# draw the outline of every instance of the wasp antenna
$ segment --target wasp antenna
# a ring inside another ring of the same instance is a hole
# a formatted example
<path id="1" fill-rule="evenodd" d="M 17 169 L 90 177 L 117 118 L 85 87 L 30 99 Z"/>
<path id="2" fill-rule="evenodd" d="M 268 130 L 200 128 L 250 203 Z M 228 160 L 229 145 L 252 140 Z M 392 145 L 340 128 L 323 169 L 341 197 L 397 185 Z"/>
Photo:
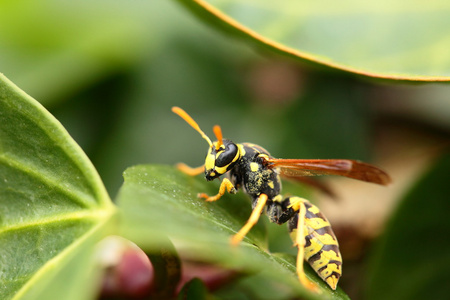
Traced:
<path id="1" fill-rule="evenodd" d="M 178 115 L 183 119 L 192 127 L 198 132 L 200 133 L 202 137 L 206 140 L 211 147 L 213 145 L 209 137 L 202 131 L 197 123 L 182 109 L 178 107 L 174 106 L 173 108 L 172 106 L 172 112 L 176 113 Z"/>
<path id="2" fill-rule="evenodd" d="M 221 129 L 219 125 L 215 125 L 213 128 L 214 133 L 217 139 L 216 150 L 218 150 L 223 143 L 223 138 Z"/>

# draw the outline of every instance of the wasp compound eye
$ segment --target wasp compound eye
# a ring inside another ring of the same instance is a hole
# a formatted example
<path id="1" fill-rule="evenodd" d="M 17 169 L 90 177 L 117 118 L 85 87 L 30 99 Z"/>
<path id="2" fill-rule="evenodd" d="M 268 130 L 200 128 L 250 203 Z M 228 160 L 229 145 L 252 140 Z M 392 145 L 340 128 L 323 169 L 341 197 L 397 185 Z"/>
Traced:
<path id="1" fill-rule="evenodd" d="M 236 156 L 238 150 L 237 146 L 233 143 L 226 143 L 225 146 L 225 150 L 219 154 L 215 161 L 215 165 L 218 167 L 224 167 L 230 164 Z"/>

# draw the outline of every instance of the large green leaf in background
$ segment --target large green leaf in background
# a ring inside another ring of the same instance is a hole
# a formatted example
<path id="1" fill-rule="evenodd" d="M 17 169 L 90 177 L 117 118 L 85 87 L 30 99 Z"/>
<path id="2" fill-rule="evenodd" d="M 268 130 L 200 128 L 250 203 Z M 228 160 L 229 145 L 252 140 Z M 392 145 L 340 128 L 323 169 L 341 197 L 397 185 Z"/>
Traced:
<path id="1" fill-rule="evenodd" d="M 41 105 L 18 88 L 1 74 L 0 77 L 0 267 L 0 299 L 84 299 L 92 292 L 93 276 L 90 259 L 95 243 L 110 230 L 108 224 L 115 210 L 95 169 L 83 152 L 54 117 L 49 114 Z"/>
<path id="2" fill-rule="evenodd" d="M 435 165 L 408 193 L 388 224 L 385 232 L 373 256 L 367 292 L 367 299 L 393 299 L 397 300 L 406 299 L 410 300 L 417 299 L 449 299 L 448 282 L 450 263 L 450 220 L 449 216 L 450 208 L 450 187 L 449 183 L 450 175 L 450 153 L 446 153 Z"/>
<path id="3" fill-rule="evenodd" d="M 450 59 L 448 53 L 450 46 L 450 2 L 442 0 L 424 2 L 419 0 L 409 1 L 405 0 L 395 1 L 384 0 L 374 1 L 347 0 L 343 1 L 287 0 L 274 1 L 270 0 L 179 0 L 201 16 L 251 41 L 292 57 L 315 62 L 328 66 L 368 76 L 392 79 L 427 81 L 450 81 Z"/>
<path id="4" fill-rule="evenodd" d="M 157 13 L 160 9 L 162 1 L 109 1 L 105 0 L 77 1 L 44 0 L 40 1 L 17 0 L 15 1 L 2 1 L 0 12 L 0 71 L 42 103 L 49 103 L 56 100 L 66 100 L 66 97 L 78 93 L 80 89 L 87 88 L 102 80 L 120 72 L 134 64 L 138 64 L 143 55 L 149 55 L 161 43 L 159 38 L 166 35 L 167 26 L 155 27 L 160 17 Z"/>
<path id="5" fill-rule="evenodd" d="M 286 299 L 295 295 L 300 295 L 306 299 L 348 299 L 342 290 L 332 291 L 308 266 L 307 275 L 322 288 L 323 294 L 320 296 L 309 293 L 300 284 L 295 274 L 295 261 L 280 255 L 273 255 L 267 251 L 264 228 L 260 222 L 247 236 L 239 247 L 232 247 L 229 242 L 232 234 L 238 231 L 247 219 L 251 211 L 250 201 L 241 193 L 234 195 L 227 194 L 215 203 L 208 203 L 196 196 L 200 192 L 215 194 L 218 188 L 217 182 L 207 182 L 201 177 L 191 177 L 170 166 L 140 165 L 125 170 L 125 182 L 120 191 L 117 202 L 121 212 L 123 235 L 147 251 L 156 250 L 167 235 L 173 242 L 182 258 L 212 263 L 246 273 L 260 272 L 263 278 L 282 286 L 283 293 L 268 291 L 266 296 L 272 299 Z M 268 288 L 261 282 L 259 289 Z"/>

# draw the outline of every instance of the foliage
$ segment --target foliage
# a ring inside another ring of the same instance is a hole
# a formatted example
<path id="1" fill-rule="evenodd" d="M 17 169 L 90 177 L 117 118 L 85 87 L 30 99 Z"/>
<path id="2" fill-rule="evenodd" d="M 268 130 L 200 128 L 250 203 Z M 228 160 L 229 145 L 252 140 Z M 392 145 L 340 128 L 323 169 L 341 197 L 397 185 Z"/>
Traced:
<path id="1" fill-rule="evenodd" d="M 156 278 L 154 295 L 166 296 L 178 291 L 180 299 L 206 298 L 233 299 L 349 298 L 340 288 L 334 293 L 307 267 L 307 275 L 324 289 L 322 295 L 313 295 L 304 290 L 295 279 L 294 250 L 285 228 L 270 224 L 263 218 L 237 249 L 228 244 L 228 237 L 238 230 L 250 213 L 249 200 L 243 195 L 227 195 L 214 204 L 196 199 L 197 192 L 215 193 L 219 185 L 183 175 L 170 165 L 181 160 L 192 165 L 201 165 L 206 144 L 181 121 L 170 113 L 170 106 L 177 105 L 189 111 L 203 127 L 220 124 L 225 135 L 238 142 L 247 141 L 261 144 L 278 157 L 337 157 L 370 160 L 373 156 L 375 125 L 378 115 L 371 105 L 398 88 L 403 90 L 396 103 L 405 104 L 414 95 L 431 107 L 432 100 L 448 96 L 448 86 L 385 86 L 358 76 L 411 81 L 447 81 L 450 77 L 448 60 L 447 3 L 443 1 L 428 3 L 357 3 L 353 0 L 338 4 L 307 2 L 278 1 L 276 8 L 273 1 L 179 1 L 201 18 L 243 39 L 236 40 L 220 34 L 191 16 L 182 6 L 166 0 L 66 2 L 47 0 L 34 3 L 27 1 L 6 1 L 0 10 L 0 69 L 27 94 L 2 75 L 0 81 L 0 289 L 0 299 L 92 299 L 97 297 L 104 265 L 99 265 L 98 257 L 110 255 L 97 244 L 110 234 L 121 235 L 145 250 L 152 262 Z M 365 292 L 368 299 L 446 298 L 448 292 L 442 283 L 449 260 L 448 253 L 436 249 L 445 248 L 447 194 L 448 158 L 444 157 L 404 198 L 390 220 L 378 247 L 373 250 Z M 183 280 L 180 267 L 192 262 L 205 264 L 224 272 L 215 291 L 207 278 Z M 430 124 L 446 131 L 447 105 L 434 110 L 444 116 L 440 124 L 432 114 Z M 306 196 L 310 190 L 286 184 L 285 192 Z M 294 66 L 280 57 L 289 57 L 302 64 Z M 38 99 L 59 121 L 28 94 Z M 258 52 L 247 47 L 256 45 Z"/>
<path id="2" fill-rule="evenodd" d="M 58 122 L 40 105 L 2 76 L 0 84 L 0 147 L 1 151 L 0 160 L 1 237 L 2 245 L 0 252 L 1 282 L 0 298 L 5 299 L 45 298 L 49 299 L 69 293 L 73 297 L 82 297 L 93 292 L 96 276 L 89 258 L 96 242 L 110 230 L 108 224 L 114 214 L 115 210 L 97 173 L 83 152 Z M 55 287 L 54 279 L 67 278 Z M 80 292 L 74 292 L 83 287 Z"/>
<path id="3" fill-rule="evenodd" d="M 450 266 L 450 260 L 446 251 L 439 251 L 433 245 L 441 249 L 447 249 L 450 241 L 444 237 L 450 229 L 450 223 L 447 217 L 450 207 L 448 199 L 449 188 L 448 179 L 450 164 L 450 157 L 448 153 L 435 163 L 435 167 L 427 172 L 414 188 L 410 190 L 396 211 L 387 229 L 378 246 L 371 262 L 371 278 L 369 278 L 368 299 L 420 299 L 427 298 L 440 299 L 448 297 L 448 292 L 442 288 L 441 280 L 446 277 L 446 271 Z M 413 243 L 419 239 L 422 246 L 418 247 Z M 395 285 L 387 284 L 394 281 Z"/>
<path id="4" fill-rule="evenodd" d="M 272 50 L 297 59 L 308 60 L 335 68 L 375 77 L 395 79 L 426 81 L 448 81 L 450 77 L 449 64 L 446 53 L 450 45 L 449 32 L 441 28 L 450 28 L 450 22 L 447 16 L 450 11 L 449 3 L 443 0 L 424 5 L 422 1 L 398 1 L 394 3 L 387 0 L 367 2 L 351 0 L 337 2 L 321 1 L 298 1 L 284 0 L 275 2 L 268 0 L 255 1 L 247 0 L 178 0 L 203 18 L 243 38 Z M 433 57 L 433 64 L 422 58 Z"/>

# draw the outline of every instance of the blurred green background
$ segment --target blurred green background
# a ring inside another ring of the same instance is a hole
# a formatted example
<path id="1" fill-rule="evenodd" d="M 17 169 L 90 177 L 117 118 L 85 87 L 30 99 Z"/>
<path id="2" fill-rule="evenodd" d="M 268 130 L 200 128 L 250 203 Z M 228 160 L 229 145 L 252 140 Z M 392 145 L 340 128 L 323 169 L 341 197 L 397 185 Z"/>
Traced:
<path id="1" fill-rule="evenodd" d="M 414 181 L 450 140 L 450 86 L 440 84 L 411 84 L 374 80 L 309 64 L 298 63 L 250 46 L 201 22 L 175 1 L 161 0 L 105 1 L 58 1 L 54 0 L 26 1 L 1 1 L 0 18 L 0 71 L 27 93 L 39 101 L 60 121 L 93 161 L 113 199 L 122 183 L 122 171 L 129 166 L 144 163 L 172 164 L 182 161 L 194 166 L 203 164 L 207 146 L 204 140 L 183 121 L 169 110 L 175 105 L 185 108 L 208 135 L 212 137 L 212 125 L 222 125 L 224 136 L 238 142 L 253 142 L 267 148 L 275 157 L 292 158 L 351 158 L 377 163 L 394 177 L 394 185 L 385 189 L 351 181 L 336 180 L 331 183 L 341 200 L 336 202 L 323 200 L 323 209 L 332 222 L 341 241 L 348 274 L 342 278 L 344 290 L 352 296 L 361 295 L 360 273 L 364 266 L 360 264 L 366 253 L 368 243 L 381 232 L 392 208 Z"/>

